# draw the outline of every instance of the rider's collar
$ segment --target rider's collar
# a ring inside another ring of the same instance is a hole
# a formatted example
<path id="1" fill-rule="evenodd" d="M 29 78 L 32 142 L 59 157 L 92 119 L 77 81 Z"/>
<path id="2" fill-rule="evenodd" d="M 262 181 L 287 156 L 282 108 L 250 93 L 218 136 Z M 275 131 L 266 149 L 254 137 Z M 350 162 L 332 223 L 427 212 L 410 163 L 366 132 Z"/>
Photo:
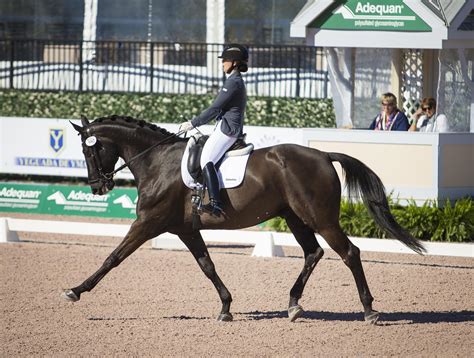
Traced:
<path id="1" fill-rule="evenodd" d="M 238 72 L 239 72 L 237 68 L 234 68 L 230 74 L 226 74 L 226 77 L 227 79 L 230 78 L 230 77 Z"/>

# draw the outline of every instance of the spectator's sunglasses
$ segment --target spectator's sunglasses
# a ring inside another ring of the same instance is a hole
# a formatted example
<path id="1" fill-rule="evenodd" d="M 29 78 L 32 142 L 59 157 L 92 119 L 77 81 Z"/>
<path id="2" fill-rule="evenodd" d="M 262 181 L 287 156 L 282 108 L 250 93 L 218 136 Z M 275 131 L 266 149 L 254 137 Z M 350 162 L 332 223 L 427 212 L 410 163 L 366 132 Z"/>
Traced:
<path id="1" fill-rule="evenodd" d="M 422 111 L 424 111 L 424 112 L 432 109 L 432 107 L 430 106 L 426 106 L 428 107 L 422 107 Z"/>

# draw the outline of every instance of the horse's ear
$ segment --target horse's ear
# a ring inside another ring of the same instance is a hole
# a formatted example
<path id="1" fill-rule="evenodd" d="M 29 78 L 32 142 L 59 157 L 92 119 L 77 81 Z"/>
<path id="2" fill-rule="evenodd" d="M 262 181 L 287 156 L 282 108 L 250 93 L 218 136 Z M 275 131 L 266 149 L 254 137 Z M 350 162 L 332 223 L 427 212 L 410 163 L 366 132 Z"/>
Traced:
<path id="1" fill-rule="evenodd" d="M 88 119 L 83 115 L 81 115 L 81 122 L 83 126 L 83 127 L 87 127 L 90 123 Z"/>
<path id="2" fill-rule="evenodd" d="M 80 126 L 70 121 L 69 121 L 73 127 L 77 132 L 82 133 L 83 127 Z"/>

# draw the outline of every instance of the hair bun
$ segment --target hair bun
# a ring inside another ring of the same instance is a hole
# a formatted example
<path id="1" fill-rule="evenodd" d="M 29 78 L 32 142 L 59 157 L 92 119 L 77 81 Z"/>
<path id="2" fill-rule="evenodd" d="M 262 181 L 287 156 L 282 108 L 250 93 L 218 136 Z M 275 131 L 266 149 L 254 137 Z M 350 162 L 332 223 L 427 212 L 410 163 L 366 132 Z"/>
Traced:
<path id="1" fill-rule="evenodd" d="M 246 72 L 248 71 L 248 67 L 247 63 L 243 62 L 244 63 L 240 63 L 237 67 L 237 69 L 241 72 Z"/>

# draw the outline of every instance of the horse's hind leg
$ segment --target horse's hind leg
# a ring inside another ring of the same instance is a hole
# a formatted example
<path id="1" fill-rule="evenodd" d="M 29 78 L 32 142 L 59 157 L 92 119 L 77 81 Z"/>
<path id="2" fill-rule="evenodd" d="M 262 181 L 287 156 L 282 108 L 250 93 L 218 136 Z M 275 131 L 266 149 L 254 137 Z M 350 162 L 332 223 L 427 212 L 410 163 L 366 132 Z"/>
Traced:
<path id="1" fill-rule="evenodd" d="M 231 294 L 225 286 L 216 272 L 214 264 L 211 259 L 209 253 L 201 235 L 198 231 L 197 231 L 190 235 L 180 234 L 179 237 L 192 253 L 198 264 L 204 273 L 213 283 L 218 293 L 222 303 L 222 308 L 217 320 L 220 321 L 232 321 L 233 317 L 230 311 L 230 307 L 232 300 Z"/>
<path id="2" fill-rule="evenodd" d="M 132 225 L 129 231 L 123 240 L 113 252 L 109 255 L 100 268 L 80 285 L 74 288 L 64 290 L 62 297 L 67 300 L 73 302 L 78 301 L 82 293 L 91 291 L 109 271 L 116 267 L 126 258 L 137 249 L 145 242 L 153 237 L 148 231 L 143 223 L 135 221 Z"/>
<path id="3" fill-rule="evenodd" d="M 354 277 L 357 287 L 360 299 L 364 308 L 364 317 L 367 322 L 374 324 L 376 323 L 379 317 L 379 313 L 372 309 L 373 298 L 370 292 L 363 269 L 360 257 L 360 251 L 348 238 L 338 224 L 337 226 L 327 227 L 321 230 L 320 233 L 332 249 L 334 250 L 340 255 L 344 262 L 350 269 Z"/>
<path id="4" fill-rule="evenodd" d="M 302 248 L 304 253 L 305 260 L 304 267 L 290 291 L 290 296 L 288 313 L 291 323 L 303 314 L 303 308 L 297 303 L 301 297 L 306 283 L 318 262 L 324 254 L 323 250 L 318 243 L 313 230 L 302 222 L 293 212 L 285 216 L 286 221 L 295 238 Z"/>

